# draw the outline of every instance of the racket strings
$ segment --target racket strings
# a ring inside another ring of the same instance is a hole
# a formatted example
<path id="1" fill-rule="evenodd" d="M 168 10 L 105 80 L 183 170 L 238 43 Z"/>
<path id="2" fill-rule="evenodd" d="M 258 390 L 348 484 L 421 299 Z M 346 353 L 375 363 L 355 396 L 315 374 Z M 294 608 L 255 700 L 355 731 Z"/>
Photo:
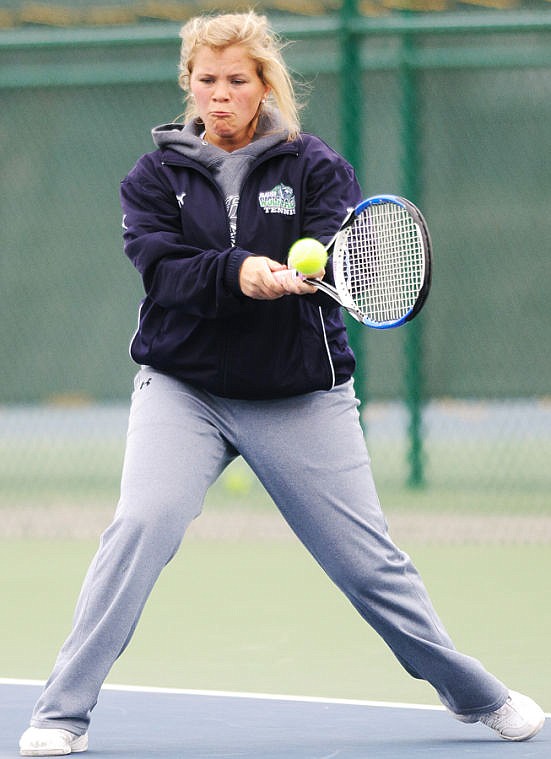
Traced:
<path id="1" fill-rule="evenodd" d="M 372 322 L 381 323 L 396 321 L 406 315 L 413 309 L 424 281 L 425 269 L 424 243 L 418 226 L 407 210 L 395 204 L 383 204 L 370 207 L 360 214 L 348 229 L 343 260 L 343 271 L 345 285 L 357 309 Z"/>

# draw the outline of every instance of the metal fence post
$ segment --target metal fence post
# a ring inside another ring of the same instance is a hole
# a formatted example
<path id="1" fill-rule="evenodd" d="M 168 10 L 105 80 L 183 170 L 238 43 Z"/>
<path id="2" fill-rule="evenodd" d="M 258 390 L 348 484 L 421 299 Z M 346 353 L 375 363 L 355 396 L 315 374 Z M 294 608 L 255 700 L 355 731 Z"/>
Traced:
<path id="1" fill-rule="evenodd" d="M 358 25 L 354 23 L 359 18 L 358 0 L 343 0 L 340 13 L 340 129 L 343 155 L 354 168 L 358 176 L 362 177 L 362 106 L 363 100 L 362 71 L 360 57 L 361 36 L 357 32 Z M 367 399 L 366 366 L 366 349 L 364 329 L 347 315 L 347 323 L 350 342 L 356 357 L 357 365 L 355 375 L 356 394 L 361 404 L 361 410 L 365 410 Z"/>
<path id="2" fill-rule="evenodd" d="M 405 327 L 405 383 L 406 403 L 408 411 L 408 466 L 407 485 L 413 488 L 422 487 L 425 483 L 422 429 L 423 380 L 423 334 L 421 317 Z M 402 172 L 403 194 L 417 204 L 421 204 L 422 188 L 422 164 L 419 145 L 418 100 L 417 72 L 411 64 L 411 55 L 415 42 L 411 34 L 405 33 L 402 39 L 403 56 L 400 70 L 402 137 Z"/>

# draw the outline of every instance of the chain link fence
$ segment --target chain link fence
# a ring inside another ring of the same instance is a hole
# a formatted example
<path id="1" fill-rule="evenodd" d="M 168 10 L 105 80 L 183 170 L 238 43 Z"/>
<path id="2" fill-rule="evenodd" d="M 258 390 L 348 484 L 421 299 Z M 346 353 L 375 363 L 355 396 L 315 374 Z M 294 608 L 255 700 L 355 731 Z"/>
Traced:
<path id="1" fill-rule="evenodd" d="M 350 324 L 350 333 L 362 362 L 356 381 L 364 400 L 364 422 L 381 496 L 397 528 L 411 535 L 410 515 L 415 513 L 427 539 L 548 541 L 549 537 L 551 469 L 550 309 L 547 291 L 551 277 L 548 156 L 551 151 L 550 16 L 539 10 L 490 14 L 417 14 L 370 18 L 364 13 L 355 29 L 362 71 L 347 72 L 361 83 L 360 120 L 348 124 L 342 52 L 347 36 L 339 25 L 339 7 L 317 16 L 308 3 L 308 21 L 273 8 L 275 26 L 292 42 L 285 53 L 306 101 L 302 123 L 345 153 L 349 127 L 358 133 L 358 172 L 366 195 L 382 192 L 406 193 L 414 166 L 415 198 L 427 216 L 435 249 L 434 287 L 427 307 L 419 319 L 417 346 L 421 376 L 408 379 L 411 328 L 377 334 Z M 98 523 L 106 523 L 116 501 L 133 367 L 127 352 L 141 294 L 139 279 L 122 253 L 117 185 L 141 153 L 152 149 L 150 127 L 178 117 L 183 105 L 177 83 L 178 23 L 67 29 L 19 26 L 0 32 L 0 154 L 2 274 L 0 280 L 0 349 L 4 358 L 0 396 L 0 534 L 97 534 Z M 272 508 L 245 466 L 238 462 L 212 491 L 212 511 L 232 510 L 242 515 L 243 530 L 252 529 L 253 513 Z M 414 392 L 421 408 L 422 482 L 409 488 L 411 421 L 407 399 Z M 24 4 L 10 3 L 10 13 L 20 12 Z"/>

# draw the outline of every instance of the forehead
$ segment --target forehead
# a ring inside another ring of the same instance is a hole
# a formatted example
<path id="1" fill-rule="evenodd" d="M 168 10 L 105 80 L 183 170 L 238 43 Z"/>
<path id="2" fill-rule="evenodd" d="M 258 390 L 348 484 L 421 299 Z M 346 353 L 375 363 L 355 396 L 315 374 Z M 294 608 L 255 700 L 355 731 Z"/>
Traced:
<path id="1" fill-rule="evenodd" d="M 256 74 L 256 64 L 249 54 L 245 47 L 241 45 L 232 45 L 222 49 L 217 49 L 205 46 L 199 48 L 194 56 L 193 73 L 196 75 L 198 71 L 209 72 L 222 72 L 243 73 Z"/>

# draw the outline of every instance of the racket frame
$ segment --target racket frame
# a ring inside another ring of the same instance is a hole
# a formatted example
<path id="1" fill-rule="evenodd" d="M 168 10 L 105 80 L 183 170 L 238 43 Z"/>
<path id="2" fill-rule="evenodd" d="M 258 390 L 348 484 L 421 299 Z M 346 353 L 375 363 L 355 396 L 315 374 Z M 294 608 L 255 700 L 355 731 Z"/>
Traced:
<path id="1" fill-rule="evenodd" d="M 352 315 L 358 322 L 375 329 L 386 329 L 398 327 L 412 320 L 423 308 L 430 290 L 432 274 L 432 243 L 426 222 L 420 211 L 411 201 L 399 196 L 387 194 L 366 198 L 355 207 L 350 209 L 339 230 L 326 246 L 327 254 L 333 256 L 332 262 L 336 285 L 318 279 L 305 277 L 304 280 L 334 299 Z M 340 263 L 338 259 L 344 248 L 349 229 L 354 223 L 359 215 L 371 206 L 390 204 L 396 205 L 407 211 L 413 219 L 422 245 L 424 260 L 423 280 L 414 304 L 410 310 L 397 319 L 380 322 L 372 320 L 360 311 L 345 285 L 339 269 Z M 337 260 L 335 265 L 335 256 Z"/>

